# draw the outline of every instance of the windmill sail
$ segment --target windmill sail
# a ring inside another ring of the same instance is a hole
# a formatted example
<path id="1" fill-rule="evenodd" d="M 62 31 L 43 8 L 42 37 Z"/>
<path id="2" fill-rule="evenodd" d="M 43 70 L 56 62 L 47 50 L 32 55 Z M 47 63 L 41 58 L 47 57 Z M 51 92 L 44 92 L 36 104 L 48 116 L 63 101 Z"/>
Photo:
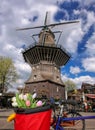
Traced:
<path id="1" fill-rule="evenodd" d="M 53 32 L 52 32 L 50 27 L 52 27 L 53 29 L 53 27 L 62 25 L 69 24 L 78 23 L 79 21 L 78 20 L 74 21 L 68 21 L 60 23 L 58 23 L 48 24 L 48 12 L 46 12 L 45 20 L 44 21 L 44 25 L 32 27 L 20 28 L 16 30 L 28 30 L 33 29 L 42 28 L 40 33 L 39 36 L 39 43 L 43 45 L 44 45 L 46 41 L 46 37 L 50 37 L 48 38 L 48 42 L 51 38 L 51 43 L 54 44 L 54 39 L 55 37 Z M 59 39 L 58 40 L 59 42 Z M 57 43 L 58 45 L 58 42 Z"/>
<path id="2" fill-rule="evenodd" d="M 60 23 L 47 24 L 48 22 L 48 12 L 46 12 L 45 20 L 44 21 L 44 25 L 32 27 L 21 28 L 15 29 L 18 30 L 26 30 L 39 28 L 43 28 L 44 29 L 49 27 L 53 27 L 61 25 L 68 24 L 78 23 L 80 21 L 76 20 L 72 21 L 68 21 Z"/>
<path id="3" fill-rule="evenodd" d="M 77 21 L 69 21 L 67 22 L 57 23 L 45 25 L 32 27 L 21 28 L 15 29 L 18 30 L 26 30 L 39 28 L 52 27 L 61 25 L 68 24 L 78 23 L 80 21 L 75 20 Z M 46 22 L 45 21 L 45 23 L 46 23 Z"/>

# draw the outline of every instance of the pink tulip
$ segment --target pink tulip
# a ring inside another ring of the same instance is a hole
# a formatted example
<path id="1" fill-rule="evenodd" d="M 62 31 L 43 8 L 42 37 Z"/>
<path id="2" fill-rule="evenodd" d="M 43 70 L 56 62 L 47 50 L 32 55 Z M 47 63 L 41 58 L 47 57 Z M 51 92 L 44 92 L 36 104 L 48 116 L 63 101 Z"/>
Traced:
<path id="1" fill-rule="evenodd" d="M 37 106 L 42 106 L 43 105 L 42 101 L 39 100 L 36 105 Z"/>
<path id="2" fill-rule="evenodd" d="M 31 105 L 30 100 L 27 100 L 26 102 L 26 106 L 29 107 Z"/>

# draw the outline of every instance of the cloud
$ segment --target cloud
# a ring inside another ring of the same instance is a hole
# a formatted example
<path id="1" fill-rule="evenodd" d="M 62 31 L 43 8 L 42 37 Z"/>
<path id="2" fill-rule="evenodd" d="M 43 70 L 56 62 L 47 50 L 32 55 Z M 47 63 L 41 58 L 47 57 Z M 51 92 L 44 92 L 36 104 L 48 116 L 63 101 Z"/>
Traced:
<path id="1" fill-rule="evenodd" d="M 73 0 L 74 1 L 79 1 L 82 6 L 87 5 L 89 5 L 93 3 L 95 1 L 93 0 L 89 0 L 91 1 L 87 0 L 83 0 L 85 1 L 79 0 Z M 72 0 L 66 0 L 64 1 L 68 1 L 71 2 Z"/>
<path id="2" fill-rule="evenodd" d="M 92 58 L 86 58 L 82 60 L 82 66 L 84 67 L 85 71 L 91 72 L 95 72 L 95 57 L 90 57 Z"/>
<path id="3" fill-rule="evenodd" d="M 89 39 L 86 45 L 86 54 L 91 57 L 91 56 L 94 57 L 95 55 L 95 33 L 93 33 L 92 37 Z"/>
<path id="4" fill-rule="evenodd" d="M 75 74 L 77 74 L 81 72 L 80 68 L 76 66 L 75 67 L 71 66 L 70 69 L 70 73 Z"/>
<path id="5" fill-rule="evenodd" d="M 94 19 L 95 15 L 94 17 L 94 12 L 90 11 L 87 11 L 85 8 L 85 12 L 86 14 L 84 15 L 87 15 L 86 21 L 87 22 L 82 25 L 84 25 L 83 28 L 84 31 L 88 31 L 88 30 L 91 25 L 95 23 L 95 17 Z M 83 20 L 84 20 L 84 19 L 83 18 Z"/>
<path id="6" fill-rule="evenodd" d="M 95 83 L 95 77 L 92 78 L 91 76 L 87 75 L 85 76 L 75 77 L 77 78 L 73 79 L 73 82 L 75 82 L 77 87 L 80 88 L 81 88 L 82 83 L 86 83 L 93 84 Z"/>
<path id="7" fill-rule="evenodd" d="M 17 65 L 17 70 L 22 72 L 25 73 L 23 72 L 27 73 L 31 72 L 31 68 L 27 63 L 19 62 L 21 61 L 16 61 L 15 64 L 16 67 Z"/>
<path id="8" fill-rule="evenodd" d="M 81 88 L 82 83 L 86 83 L 93 84 L 95 83 L 95 77 L 92 77 L 88 75 L 84 76 L 77 77 L 75 78 L 71 78 L 66 75 L 62 75 L 62 79 L 64 83 L 65 81 L 69 80 L 73 81 L 76 85 L 77 88 Z"/>
<path id="9" fill-rule="evenodd" d="M 72 30 L 71 34 L 70 32 L 68 39 L 67 37 L 66 45 L 66 49 L 71 53 L 76 53 L 77 52 L 78 44 L 78 43 L 82 37 L 83 33 L 80 27 L 79 27 L 74 30 Z"/>
<path id="10" fill-rule="evenodd" d="M 91 1 L 85 0 L 83 1 L 85 2 L 81 2 L 85 5 L 88 5 L 89 7 L 89 5 L 94 3 L 94 0 L 89 0 Z M 80 1 L 81 1 L 82 0 L 80 0 Z"/>

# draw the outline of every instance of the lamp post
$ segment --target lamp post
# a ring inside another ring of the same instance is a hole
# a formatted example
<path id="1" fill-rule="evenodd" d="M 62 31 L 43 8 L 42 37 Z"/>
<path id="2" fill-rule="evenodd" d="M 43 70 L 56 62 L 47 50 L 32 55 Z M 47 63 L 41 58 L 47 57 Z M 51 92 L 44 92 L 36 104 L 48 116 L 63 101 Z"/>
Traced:
<path id="1" fill-rule="evenodd" d="M 2 96 L 2 93 L 0 93 L 0 96 Z"/>

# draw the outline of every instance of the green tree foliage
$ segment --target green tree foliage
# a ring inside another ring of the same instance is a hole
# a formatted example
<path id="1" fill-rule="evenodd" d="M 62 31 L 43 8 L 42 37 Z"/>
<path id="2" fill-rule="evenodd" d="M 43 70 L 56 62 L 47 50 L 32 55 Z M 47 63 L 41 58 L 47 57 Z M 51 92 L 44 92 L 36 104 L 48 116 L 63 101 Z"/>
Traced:
<path id="1" fill-rule="evenodd" d="M 67 91 L 77 90 L 76 89 L 76 85 L 73 81 L 69 80 L 68 80 L 64 83 L 65 85 L 65 87 Z"/>
<path id="2" fill-rule="evenodd" d="M 18 77 L 15 66 L 14 65 L 12 59 L 5 57 L 0 56 L 0 88 L 1 92 L 3 92 L 5 87 L 7 87 L 11 86 L 12 83 L 16 81 Z"/>

